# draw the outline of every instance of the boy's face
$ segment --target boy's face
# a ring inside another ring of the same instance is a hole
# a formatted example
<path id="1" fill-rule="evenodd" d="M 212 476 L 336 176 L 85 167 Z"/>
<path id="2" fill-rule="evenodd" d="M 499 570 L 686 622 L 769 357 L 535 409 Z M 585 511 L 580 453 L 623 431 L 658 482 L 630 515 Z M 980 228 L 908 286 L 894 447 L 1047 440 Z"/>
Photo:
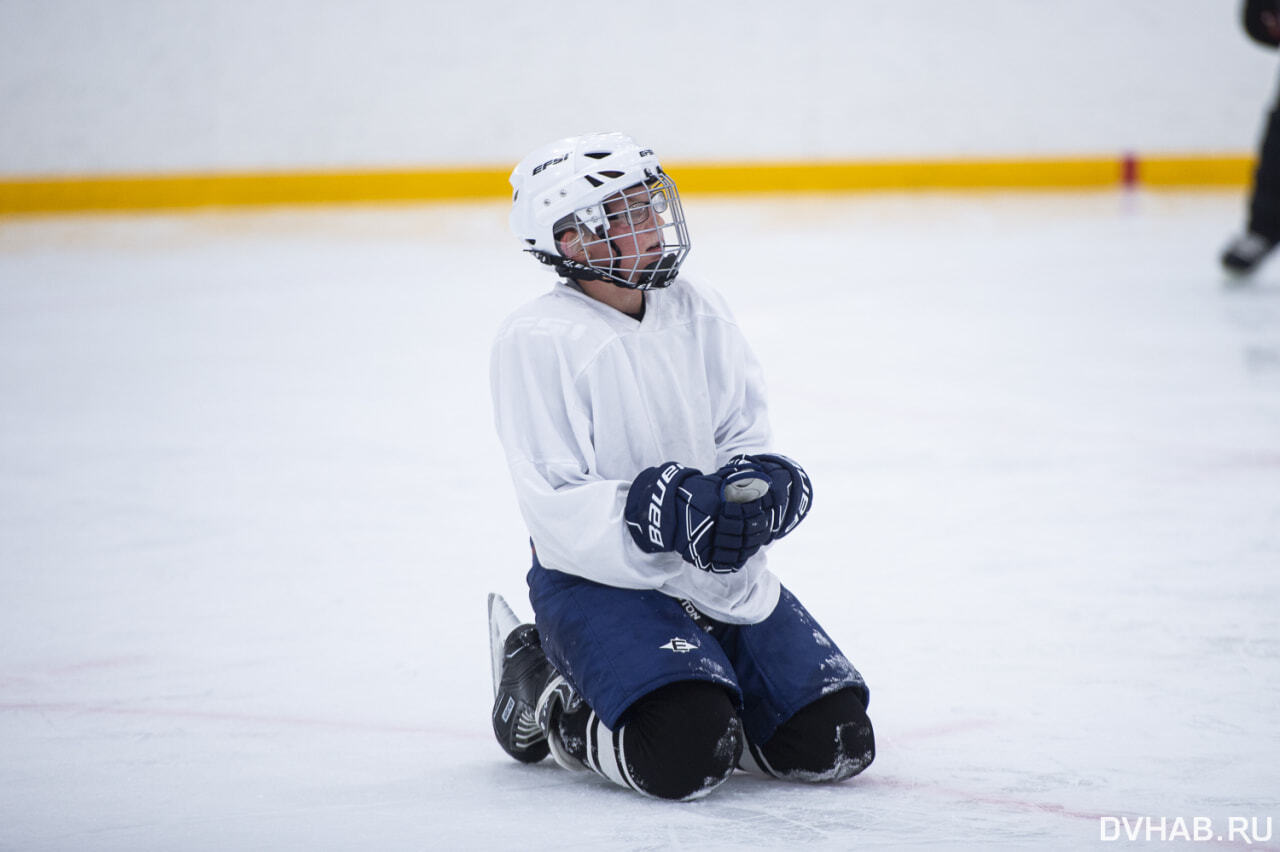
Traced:
<path id="1" fill-rule="evenodd" d="M 607 221 L 603 238 L 598 238 L 589 231 L 583 230 L 581 242 L 571 241 L 567 247 L 576 260 L 589 260 L 591 265 L 608 269 L 618 277 L 636 284 L 645 269 L 655 264 L 663 257 L 662 212 L 666 210 L 666 197 L 660 192 L 652 192 L 643 184 L 637 184 L 622 191 L 603 203 Z"/>

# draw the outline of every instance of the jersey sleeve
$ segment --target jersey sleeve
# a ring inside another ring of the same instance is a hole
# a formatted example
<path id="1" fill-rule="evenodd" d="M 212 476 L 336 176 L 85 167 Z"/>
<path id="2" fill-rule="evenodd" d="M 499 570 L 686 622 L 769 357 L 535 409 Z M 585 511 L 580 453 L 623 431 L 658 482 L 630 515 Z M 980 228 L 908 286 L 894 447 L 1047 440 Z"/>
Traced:
<path id="1" fill-rule="evenodd" d="M 573 367 L 559 341 L 551 335 L 537 335 L 509 329 L 495 341 L 491 359 L 491 387 L 497 432 L 504 448 L 520 509 L 542 565 L 606 584 L 626 588 L 659 588 L 683 569 L 679 556 L 671 553 L 645 554 L 633 545 L 622 514 L 631 481 L 604 478 L 597 472 L 592 441 L 592 419 L 576 387 Z"/>

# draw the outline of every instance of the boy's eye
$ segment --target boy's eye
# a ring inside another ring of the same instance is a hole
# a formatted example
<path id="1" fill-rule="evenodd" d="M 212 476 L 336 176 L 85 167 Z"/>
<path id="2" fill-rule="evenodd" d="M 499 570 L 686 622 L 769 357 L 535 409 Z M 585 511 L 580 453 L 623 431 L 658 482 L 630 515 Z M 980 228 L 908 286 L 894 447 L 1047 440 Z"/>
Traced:
<path id="1" fill-rule="evenodd" d="M 654 192 L 646 199 L 637 199 L 632 201 L 622 210 L 608 216 L 609 220 L 614 223 L 620 222 L 625 218 L 632 226 L 647 223 L 654 213 L 661 215 L 668 209 L 668 200 L 663 192 Z"/>

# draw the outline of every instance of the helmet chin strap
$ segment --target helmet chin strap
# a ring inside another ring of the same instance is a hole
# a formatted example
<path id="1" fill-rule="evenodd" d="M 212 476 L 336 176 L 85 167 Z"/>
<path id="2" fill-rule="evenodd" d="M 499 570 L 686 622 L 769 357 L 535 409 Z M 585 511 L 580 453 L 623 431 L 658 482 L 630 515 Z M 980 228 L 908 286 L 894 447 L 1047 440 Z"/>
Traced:
<path id="1" fill-rule="evenodd" d="M 608 271 L 568 258 L 533 249 L 526 250 L 541 262 L 554 268 L 561 277 L 573 279 L 604 280 L 629 289 L 659 289 L 667 287 L 674 278 L 673 269 L 675 265 L 675 256 L 667 253 L 649 267 L 640 271 L 640 281 L 636 283 L 621 281 L 614 277 L 602 278 L 602 273 L 612 276 L 612 271 Z"/>
<path id="2" fill-rule="evenodd" d="M 666 287 L 674 277 L 676 264 L 675 255 L 671 254 L 664 254 L 658 260 L 642 271 L 641 276 L 641 284 L 643 288 L 650 288 L 654 289 Z"/>

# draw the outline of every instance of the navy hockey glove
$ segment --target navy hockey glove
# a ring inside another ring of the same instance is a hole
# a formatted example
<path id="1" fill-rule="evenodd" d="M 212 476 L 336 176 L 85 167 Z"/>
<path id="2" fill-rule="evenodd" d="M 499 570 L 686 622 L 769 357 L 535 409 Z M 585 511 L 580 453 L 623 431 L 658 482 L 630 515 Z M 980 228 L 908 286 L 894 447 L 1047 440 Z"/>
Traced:
<path id="1" fill-rule="evenodd" d="M 777 515 L 775 499 L 767 472 L 762 466 L 740 455 L 718 470 L 715 475 L 722 480 L 721 493 L 722 505 L 717 520 L 717 548 L 730 552 L 736 551 L 744 554 L 738 567 L 773 538 L 773 526 Z"/>
<path id="2" fill-rule="evenodd" d="M 774 519 L 772 532 L 769 541 L 774 541 L 788 534 L 807 516 L 813 502 L 812 487 L 808 475 L 796 462 L 784 456 L 771 454 L 740 457 L 759 465 L 769 477 L 771 484 L 770 490 L 777 513 Z"/>
<path id="3" fill-rule="evenodd" d="M 718 573 L 730 573 L 739 570 L 768 538 L 770 513 L 764 504 L 768 497 L 745 503 L 727 502 L 723 496 L 726 483 L 758 474 L 753 470 L 722 470 L 708 476 L 673 461 L 641 471 L 629 490 L 624 515 L 632 539 L 646 553 L 677 551 L 687 561 L 701 570 Z"/>

